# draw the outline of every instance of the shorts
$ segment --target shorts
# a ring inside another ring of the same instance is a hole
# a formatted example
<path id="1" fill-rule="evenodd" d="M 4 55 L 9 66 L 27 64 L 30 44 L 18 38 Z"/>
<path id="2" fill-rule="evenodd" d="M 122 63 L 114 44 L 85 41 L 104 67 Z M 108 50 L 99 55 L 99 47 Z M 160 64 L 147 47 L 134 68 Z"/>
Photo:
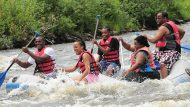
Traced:
<path id="1" fill-rule="evenodd" d="M 98 75 L 93 74 L 89 74 L 86 76 L 86 80 L 87 80 L 89 84 L 92 83 L 93 83 L 97 82 L 99 78 Z"/>
<path id="2" fill-rule="evenodd" d="M 100 61 L 100 70 L 101 68 L 100 72 L 102 73 L 102 72 L 107 70 L 108 66 L 111 66 L 114 71 L 114 73 L 115 73 L 120 70 L 120 66 L 114 62 Z"/>
<path id="3" fill-rule="evenodd" d="M 154 58 L 156 59 L 153 59 L 159 61 L 160 64 L 166 64 L 167 65 L 167 69 L 170 70 L 171 70 L 172 67 L 175 62 L 178 61 L 181 55 L 180 53 L 174 50 L 168 50 L 164 51 L 155 51 L 154 54 Z"/>

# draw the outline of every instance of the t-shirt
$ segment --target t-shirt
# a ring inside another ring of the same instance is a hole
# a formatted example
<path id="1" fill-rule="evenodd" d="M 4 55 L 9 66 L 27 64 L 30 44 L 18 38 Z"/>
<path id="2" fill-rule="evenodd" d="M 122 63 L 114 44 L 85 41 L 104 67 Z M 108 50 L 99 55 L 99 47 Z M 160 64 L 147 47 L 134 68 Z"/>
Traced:
<path id="1" fill-rule="evenodd" d="M 44 50 L 44 54 L 45 54 L 51 57 L 52 60 L 55 60 L 55 52 L 53 48 L 48 47 Z M 28 62 L 31 64 L 35 64 L 35 60 L 31 57 L 29 57 Z"/>

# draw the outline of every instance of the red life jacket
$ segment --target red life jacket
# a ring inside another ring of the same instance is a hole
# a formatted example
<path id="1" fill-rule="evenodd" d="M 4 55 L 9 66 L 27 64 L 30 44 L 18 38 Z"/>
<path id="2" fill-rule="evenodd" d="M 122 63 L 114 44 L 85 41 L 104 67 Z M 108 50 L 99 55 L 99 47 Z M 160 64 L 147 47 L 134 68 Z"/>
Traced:
<path id="1" fill-rule="evenodd" d="M 47 74 L 53 72 L 55 67 L 55 60 L 51 58 L 48 59 L 42 62 L 36 61 L 35 60 L 36 64 L 36 68 L 35 73 L 40 72 L 45 73 L 43 74 Z M 47 47 L 43 48 L 40 52 L 37 50 L 36 49 L 35 55 L 40 56 L 44 55 L 44 52 L 46 48 Z"/>
<path id="2" fill-rule="evenodd" d="M 161 40 L 156 43 L 156 47 L 160 48 L 165 47 L 167 46 L 167 42 L 171 44 L 170 46 L 168 44 L 169 49 L 171 45 L 174 45 L 172 44 L 176 45 L 176 42 L 179 46 L 180 44 L 180 36 L 179 31 L 176 24 L 174 22 L 170 21 L 165 23 L 168 24 L 172 27 L 172 28 L 174 32 L 173 33 L 162 37 Z M 174 35 L 175 36 L 175 40 L 171 39 L 173 36 Z M 173 44 L 172 43 L 173 41 Z"/>
<path id="3" fill-rule="evenodd" d="M 136 55 L 139 51 L 143 51 L 142 50 L 147 52 L 148 54 L 148 58 L 145 59 L 149 61 L 146 63 L 148 63 L 150 68 L 155 69 L 156 67 L 155 62 L 154 64 L 153 56 L 151 52 L 148 47 L 144 47 L 142 48 L 141 48 L 137 50 L 134 52 L 133 53 L 131 56 L 130 62 L 131 60 L 131 65 L 134 65 L 136 62 Z M 137 72 L 142 71 L 140 69 L 136 69 L 138 70 L 134 70 Z M 144 64 L 145 64 L 145 63 L 144 62 Z M 142 66 L 143 66 L 143 65 L 142 64 Z M 145 70 L 145 72 L 146 72 L 146 71 Z"/>
<path id="4" fill-rule="evenodd" d="M 91 57 L 92 58 L 92 62 L 90 62 L 90 70 L 89 74 L 92 74 L 99 75 L 99 68 L 97 64 L 96 63 L 95 59 L 91 53 L 87 51 L 84 52 L 80 54 L 78 62 L 76 66 L 80 68 L 81 73 L 83 73 L 85 70 L 85 65 L 84 65 L 82 57 L 84 53 L 88 53 Z"/>
<path id="5" fill-rule="evenodd" d="M 119 50 L 112 50 L 103 55 L 103 60 L 106 60 L 107 62 L 111 62 L 119 60 Z M 105 42 L 103 39 L 100 41 L 100 46 L 101 46 L 105 49 L 109 46 L 112 39 L 111 35 Z"/>

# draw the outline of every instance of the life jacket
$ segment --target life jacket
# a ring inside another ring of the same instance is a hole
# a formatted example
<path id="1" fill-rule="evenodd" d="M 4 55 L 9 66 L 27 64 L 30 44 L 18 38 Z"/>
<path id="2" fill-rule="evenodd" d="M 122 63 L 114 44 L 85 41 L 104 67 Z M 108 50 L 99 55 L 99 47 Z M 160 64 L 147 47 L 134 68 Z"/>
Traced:
<path id="1" fill-rule="evenodd" d="M 145 54 L 145 62 L 141 65 L 139 69 L 135 70 L 135 72 L 154 72 L 156 68 L 153 58 L 153 56 L 148 47 L 145 47 L 141 48 L 137 50 L 131 55 L 131 60 L 130 58 L 131 64 L 132 65 L 134 65 L 136 62 L 136 54 L 140 51 L 144 51 L 148 53 L 148 55 Z"/>
<path id="2" fill-rule="evenodd" d="M 168 49 L 176 49 L 176 45 L 180 45 L 180 36 L 179 31 L 176 24 L 172 21 L 170 21 L 163 24 L 168 24 L 173 28 L 170 30 L 169 28 L 170 32 L 172 29 L 173 31 L 173 33 L 169 32 L 171 33 L 168 35 L 164 35 L 161 39 L 161 40 L 156 43 L 156 47 L 161 48 L 166 47 Z"/>
<path id="3" fill-rule="evenodd" d="M 41 73 L 48 74 L 54 71 L 55 65 L 55 60 L 50 57 L 50 58 L 42 62 L 38 61 L 34 61 L 36 62 L 36 67 L 34 73 L 34 74 L 37 73 Z M 35 55 L 40 56 L 44 55 L 44 52 L 46 48 L 47 47 L 43 48 L 40 52 L 37 50 L 36 49 Z"/>
<path id="4" fill-rule="evenodd" d="M 87 51 L 84 52 L 80 54 L 78 62 L 76 66 L 80 68 L 80 72 L 83 73 L 85 70 L 85 65 L 84 65 L 82 57 L 84 53 L 88 53 L 91 57 L 92 58 L 92 62 L 90 62 L 90 70 L 89 74 L 92 74 L 99 75 L 99 68 L 97 64 L 96 63 L 95 59 L 91 53 Z"/>
<path id="5" fill-rule="evenodd" d="M 103 60 L 107 61 L 108 62 L 118 61 L 119 59 L 119 50 L 112 50 L 103 55 Z M 111 35 L 105 42 L 103 39 L 100 41 L 100 46 L 104 48 L 105 49 L 109 46 L 112 39 Z"/>

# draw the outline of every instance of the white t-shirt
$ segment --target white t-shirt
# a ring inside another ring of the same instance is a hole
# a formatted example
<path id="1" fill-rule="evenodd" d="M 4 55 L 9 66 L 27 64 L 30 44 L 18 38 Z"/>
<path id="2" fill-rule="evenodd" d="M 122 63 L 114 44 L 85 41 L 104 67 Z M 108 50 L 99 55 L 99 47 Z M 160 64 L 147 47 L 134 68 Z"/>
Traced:
<path id="1" fill-rule="evenodd" d="M 46 48 L 44 51 L 44 55 L 45 54 L 51 57 L 53 61 L 54 59 L 55 61 L 55 52 L 53 48 L 47 47 Z M 29 57 L 28 62 L 31 64 L 35 64 L 35 60 L 31 57 Z"/>

